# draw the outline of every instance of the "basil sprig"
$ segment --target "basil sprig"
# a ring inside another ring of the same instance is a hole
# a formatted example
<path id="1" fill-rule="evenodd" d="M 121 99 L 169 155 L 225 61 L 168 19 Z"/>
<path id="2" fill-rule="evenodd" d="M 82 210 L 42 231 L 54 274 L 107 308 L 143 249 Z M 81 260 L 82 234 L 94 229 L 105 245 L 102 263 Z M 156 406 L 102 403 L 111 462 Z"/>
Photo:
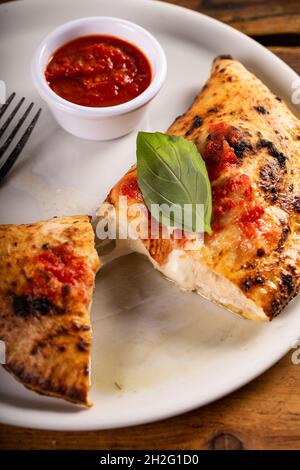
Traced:
<path id="1" fill-rule="evenodd" d="M 164 224 L 181 229 L 188 232 L 203 232 L 211 233 L 210 223 L 212 210 L 211 188 L 205 164 L 194 143 L 183 138 L 157 132 L 153 133 L 139 132 L 137 138 L 137 166 L 138 184 L 143 196 L 146 205 L 155 219 Z M 166 209 L 171 206 L 176 209 L 171 215 L 170 223 L 170 211 Z M 160 211 L 153 210 L 153 204 L 161 207 Z"/>

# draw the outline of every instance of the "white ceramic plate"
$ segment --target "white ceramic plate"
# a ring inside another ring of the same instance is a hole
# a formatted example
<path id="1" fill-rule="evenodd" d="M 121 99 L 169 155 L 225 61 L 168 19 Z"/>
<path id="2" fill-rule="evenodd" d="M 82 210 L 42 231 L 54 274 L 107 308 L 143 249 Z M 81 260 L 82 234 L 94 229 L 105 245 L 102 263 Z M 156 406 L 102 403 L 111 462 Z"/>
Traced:
<path id="1" fill-rule="evenodd" d="M 193 294 L 183 293 L 153 270 L 149 263 L 137 255 L 131 255 L 103 269 L 98 276 L 92 318 L 94 332 L 92 366 L 92 398 L 95 407 L 84 411 L 58 400 L 41 397 L 28 391 L 12 379 L 3 369 L 0 373 L 0 420 L 6 423 L 39 428 L 73 430 L 103 429 L 143 423 L 171 416 L 208 403 L 238 388 L 266 370 L 291 348 L 300 335 L 299 299 L 290 304 L 283 314 L 270 324 L 259 325 L 236 317 Z M 30 62 L 33 51 L 41 38 L 58 25 L 70 20 L 84 16 L 101 15 L 118 16 L 138 23 L 152 32 L 164 47 L 168 61 L 168 74 L 165 86 L 153 103 L 142 128 L 146 130 L 165 130 L 178 114 L 183 112 L 207 79 L 213 57 L 221 53 L 231 53 L 290 103 L 292 82 L 297 76 L 288 66 L 255 42 L 231 28 L 205 16 L 160 2 L 149 0 L 54 0 L 42 1 L 28 0 L 0 5 L 0 79 L 6 80 L 8 93 L 14 90 L 43 106 L 42 118 L 18 164 L 0 191 L 0 223 L 28 222 L 53 216 L 93 212 L 112 186 L 135 160 L 135 133 L 113 142 L 100 143 L 83 141 L 67 134 L 57 126 L 46 106 L 39 99 L 30 79 Z"/>

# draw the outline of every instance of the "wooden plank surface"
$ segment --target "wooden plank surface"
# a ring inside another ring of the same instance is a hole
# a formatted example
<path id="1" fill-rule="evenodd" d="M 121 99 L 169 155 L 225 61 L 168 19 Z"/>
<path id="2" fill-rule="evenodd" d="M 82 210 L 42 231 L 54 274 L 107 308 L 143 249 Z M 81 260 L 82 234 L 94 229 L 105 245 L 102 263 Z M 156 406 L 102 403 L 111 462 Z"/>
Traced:
<path id="1" fill-rule="evenodd" d="M 277 55 L 291 67 L 299 74 L 300 74 L 300 46 L 298 47 L 290 47 L 276 46 L 272 46 L 274 47 L 269 47 L 270 50 Z M 299 1 L 299 9 L 300 7 L 300 0 Z"/>
<path id="2" fill-rule="evenodd" d="M 218 19 L 238 29 L 251 36 L 260 35 L 277 35 L 290 34 L 294 35 L 300 33 L 300 19 L 299 0 L 232 0 L 228 1 L 224 0 L 165 0 L 169 3 L 172 3 L 181 6 L 187 7 Z"/>
<path id="3" fill-rule="evenodd" d="M 300 449 L 300 366 L 291 364 L 291 353 L 289 353 L 279 363 L 253 382 L 231 395 L 205 407 L 165 421 L 126 429 L 91 432 L 55 432 L 26 429 L 0 425 L 0 449 L 106 449 L 110 450 L 137 449 Z M 300 74 L 300 0 L 276 0 L 272 1 L 248 0 L 232 0 L 228 2 L 221 0 L 167 0 L 168 2 L 194 9 L 223 21 L 254 37 L 265 44 Z"/>

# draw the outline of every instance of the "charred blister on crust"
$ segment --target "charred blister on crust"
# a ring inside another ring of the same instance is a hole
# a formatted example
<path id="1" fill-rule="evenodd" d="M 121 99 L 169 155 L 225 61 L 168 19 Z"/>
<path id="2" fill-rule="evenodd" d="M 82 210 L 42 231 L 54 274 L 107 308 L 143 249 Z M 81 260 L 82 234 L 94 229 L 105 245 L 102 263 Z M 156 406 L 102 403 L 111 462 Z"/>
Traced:
<path id="1" fill-rule="evenodd" d="M 59 308 L 52 303 L 52 302 L 45 298 L 39 298 L 35 299 L 31 299 L 31 307 L 34 313 L 37 314 L 43 315 L 47 315 L 49 312 L 54 311 L 57 313 L 63 313 L 64 311 L 63 309 Z"/>
<path id="2" fill-rule="evenodd" d="M 277 165 L 273 165 L 272 163 L 267 163 L 260 169 L 259 178 L 259 184 L 260 188 L 265 192 L 266 198 L 275 203 L 278 199 L 278 195 L 280 187 L 279 184 L 281 179 L 281 175 L 279 173 Z"/>
<path id="3" fill-rule="evenodd" d="M 238 159 L 241 159 L 243 157 L 245 150 L 248 150 L 253 151 L 253 148 L 251 144 L 244 141 L 245 140 L 241 140 L 236 143 L 229 142 L 230 145 L 233 149 Z"/>
<path id="4" fill-rule="evenodd" d="M 287 294 L 288 297 L 292 294 L 295 288 L 295 286 L 293 280 L 293 276 L 289 273 L 282 273 L 280 287 L 280 289 L 283 294 Z"/>
<path id="5" fill-rule="evenodd" d="M 241 285 L 244 292 L 248 292 L 253 286 L 264 285 L 266 280 L 264 276 L 257 274 L 259 275 L 251 276 L 243 280 Z"/>
<path id="6" fill-rule="evenodd" d="M 257 256 L 259 257 L 263 257 L 265 254 L 265 250 L 262 248 L 258 248 L 257 252 Z"/>
<path id="7" fill-rule="evenodd" d="M 249 279 L 246 279 L 242 281 L 242 289 L 244 292 L 248 292 L 249 291 L 251 287 L 251 283 Z"/>
<path id="8" fill-rule="evenodd" d="M 267 148 L 270 155 L 276 159 L 280 168 L 284 170 L 286 170 L 286 156 L 281 152 L 277 149 L 274 143 L 266 139 L 260 139 L 257 145 L 258 150 L 259 149 L 263 148 Z"/>
<path id="9" fill-rule="evenodd" d="M 264 284 L 266 280 L 265 280 L 264 276 L 259 275 L 257 276 L 253 279 L 253 285 L 262 285 Z"/>
<path id="10" fill-rule="evenodd" d="M 258 113 L 263 115 L 268 114 L 270 113 L 265 109 L 265 107 L 261 105 L 257 105 L 259 106 L 254 106 L 254 108 Z"/>
<path id="11" fill-rule="evenodd" d="M 72 322 L 71 327 L 71 329 L 75 332 L 84 331 L 86 332 L 91 330 L 89 329 L 91 329 L 89 325 L 85 323 L 84 324 L 80 323 L 80 324 L 76 322 Z"/>
<path id="12" fill-rule="evenodd" d="M 283 225 L 283 226 L 280 238 L 277 246 L 276 251 L 281 252 L 283 249 L 286 242 L 288 238 L 289 234 L 291 231 L 288 225 L 284 224 Z"/>
<path id="13" fill-rule="evenodd" d="M 78 351 L 83 352 L 88 352 L 90 348 L 90 345 L 86 340 L 82 339 L 76 344 L 76 346 Z"/>
<path id="14" fill-rule="evenodd" d="M 253 151 L 253 147 L 251 143 L 244 140 L 244 136 L 245 138 L 247 136 L 247 132 L 243 131 L 244 132 L 240 131 L 239 130 L 232 126 L 233 131 L 235 132 L 238 137 L 237 141 L 230 138 L 227 139 L 227 141 L 237 157 L 240 163 L 244 155 L 244 152 L 248 150 L 248 151 L 252 152 Z"/>
<path id="15" fill-rule="evenodd" d="M 245 151 L 253 152 L 253 147 L 251 143 L 244 140 L 245 137 L 249 137 L 251 135 L 246 131 L 241 131 L 235 127 L 227 125 L 229 133 L 223 136 L 227 142 L 234 152 L 237 158 L 239 163 L 241 163 Z M 214 135 L 209 133 L 207 137 L 207 141 L 210 141 L 214 139 Z"/>
<path id="16" fill-rule="evenodd" d="M 12 305 L 13 309 L 14 315 L 18 317 L 25 318 L 32 316 L 44 316 L 50 313 L 64 314 L 64 309 L 56 306 L 49 300 L 45 298 L 31 298 L 27 296 L 21 296 L 13 295 Z"/>
<path id="17" fill-rule="evenodd" d="M 187 136 L 191 135 L 195 129 L 199 128 L 202 125 L 203 121 L 202 117 L 198 115 L 196 115 L 193 120 L 193 122 L 190 128 L 185 134 Z"/>

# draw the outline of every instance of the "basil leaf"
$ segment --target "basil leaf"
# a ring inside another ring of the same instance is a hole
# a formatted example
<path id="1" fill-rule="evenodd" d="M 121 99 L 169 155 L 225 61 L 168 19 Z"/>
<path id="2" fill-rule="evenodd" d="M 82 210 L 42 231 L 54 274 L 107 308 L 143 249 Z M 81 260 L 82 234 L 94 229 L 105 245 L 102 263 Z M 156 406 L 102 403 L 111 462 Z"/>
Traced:
<path id="1" fill-rule="evenodd" d="M 212 210 L 211 188 L 205 164 L 194 143 L 181 137 L 163 134 L 158 132 L 153 133 L 139 132 L 137 138 L 137 168 L 138 184 L 143 196 L 146 205 L 155 219 L 164 224 L 182 229 L 188 232 L 199 232 L 203 231 L 211 233 L 210 225 Z M 160 211 L 154 210 L 153 205 L 160 205 Z M 170 206 L 173 206 L 174 212 L 170 214 Z"/>

